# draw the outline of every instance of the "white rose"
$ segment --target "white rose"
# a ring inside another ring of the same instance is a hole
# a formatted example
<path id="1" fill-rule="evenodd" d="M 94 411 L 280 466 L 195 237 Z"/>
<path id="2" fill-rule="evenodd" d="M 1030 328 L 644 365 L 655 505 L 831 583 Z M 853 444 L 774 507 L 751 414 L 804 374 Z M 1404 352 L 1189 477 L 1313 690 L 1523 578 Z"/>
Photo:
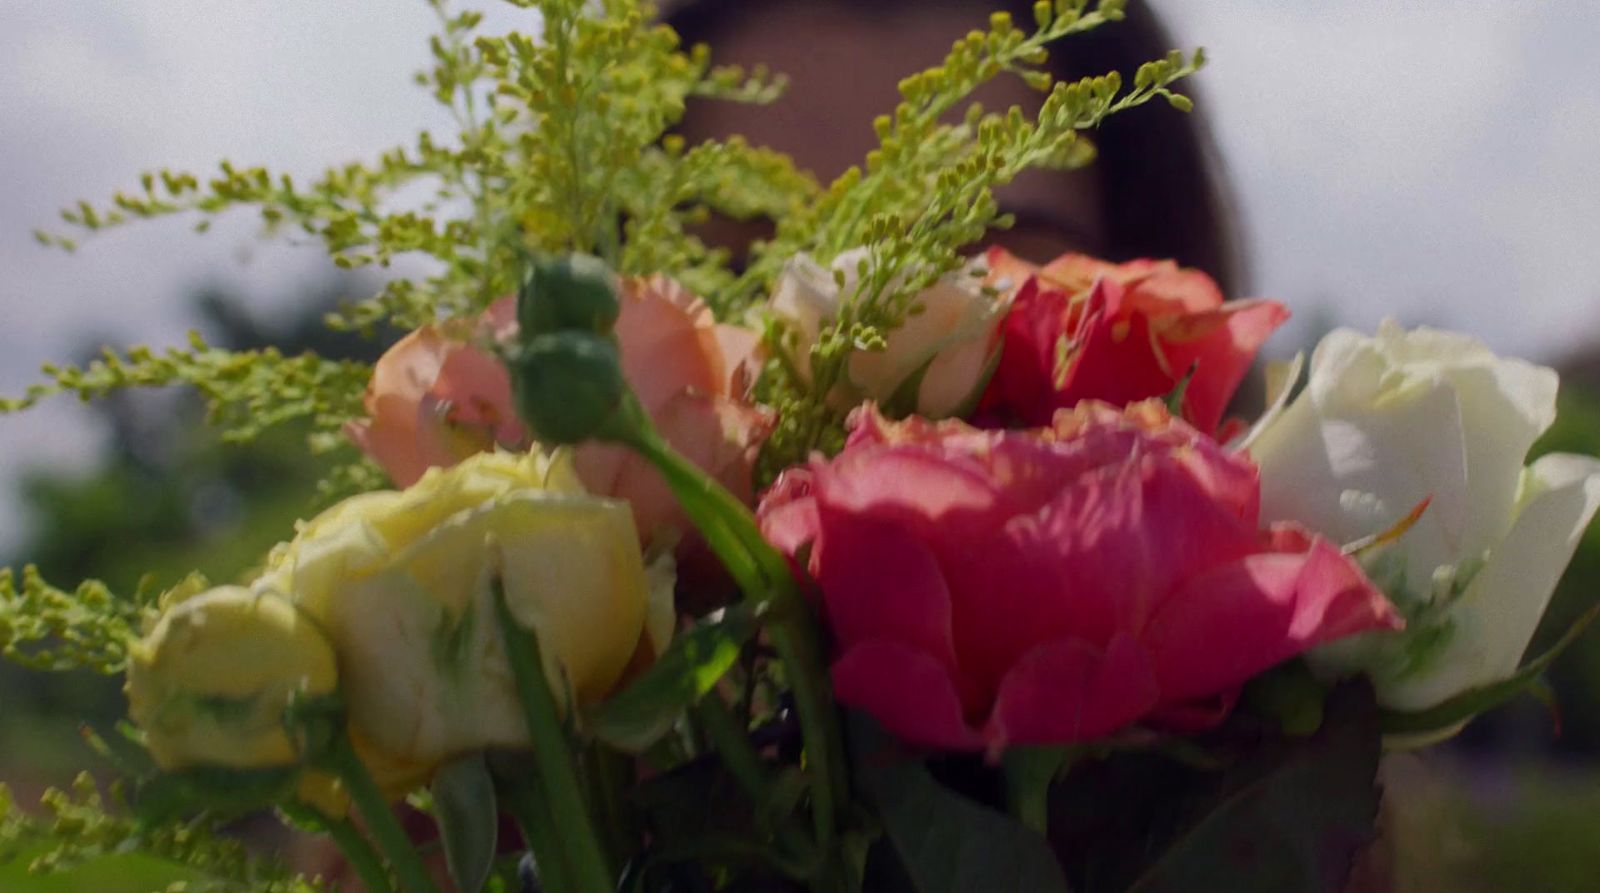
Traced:
<path id="1" fill-rule="evenodd" d="M 985 270 L 981 258 L 944 277 L 917 296 L 914 303 L 922 309 L 887 336 L 884 350 L 855 350 L 834 399 L 850 405 L 868 399 L 886 403 L 918 374 L 915 412 L 930 418 L 948 417 L 969 406 L 982 386 L 999 345 L 999 327 L 1003 317 L 1004 301 L 983 286 Z M 859 283 L 858 268 L 867 257 L 867 249 L 860 248 L 841 253 L 827 270 L 806 255 L 797 255 L 787 263 L 768 305 L 771 313 L 790 327 L 797 337 L 795 360 L 802 373 L 809 376 L 809 351 L 822 329 L 836 316 L 842 302 L 853 297 Z"/>
<path id="2" fill-rule="evenodd" d="M 1425 499 L 1432 500 L 1416 524 L 1392 544 L 1364 557 L 1369 574 L 1407 616 L 1407 631 L 1356 637 L 1312 653 L 1313 666 L 1330 675 L 1365 671 L 1373 680 L 1383 704 L 1398 709 L 1423 709 L 1513 673 L 1585 528 L 1600 504 L 1600 461 L 1587 457 L 1549 454 L 1524 469 L 1527 451 L 1554 420 L 1558 375 L 1551 369 L 1497 356 L 1470 336 L 1422 328 L 1409 332 L 1386 320 L 1374 339 L 1348 329 L 1335 330 L 1316 347 L 1306 391 L 1253 435 L 1247 449 L 1261 468 L 1263 521 L 1294 520 L 1345 543 L 1388 530 Z"/>

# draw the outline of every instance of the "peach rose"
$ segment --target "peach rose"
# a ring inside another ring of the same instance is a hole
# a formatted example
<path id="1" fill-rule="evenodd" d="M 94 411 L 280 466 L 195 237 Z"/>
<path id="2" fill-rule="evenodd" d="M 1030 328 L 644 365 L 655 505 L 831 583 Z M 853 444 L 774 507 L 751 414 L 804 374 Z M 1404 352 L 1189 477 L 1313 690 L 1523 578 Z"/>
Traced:
<path id="1" fill-rule="evenodd" d="M 757 447 L 770 429 L 771 415 L 746 401 L 758 367 L 759 333 L 715 322 L 708 308 L 679 284 L 664 276 L 622 279 L 619 284 L 621 308 L 615 332 L 620 345 L 625 376 L 662 435 L 681 452 L 747 502 L 754 503 L 751 473 Z M 364 401 L 370 417 L 346 428 L 360 449 L 384 468 L 398 486 L 410 486 L 430 467 L 452 465 L 471 455 L 494 448 L 525 449 L 531 439 L 514 412 L 509 375 L 485 343 L 516 338 L 515 297 L 497 300 L 473 326 L 425 327 L 405 336 L 378 361 Z M 590 442 L 576 450 L 575 463 L 585 487 L 592 493 L 630 501 L 640 534 L 646 542 L 687 525 L 665 483 L 647 462 L 618 446 Z"/>
<path id="2" fill-rule="evenodd" d="M 771 427 L 771 415 L 745 400 L 758 368 L 759 334 L 749 329 L 716 323 L 707 307 L 673 279 L 661 276 L 624 279 L 620 290 L 621 311 L 614 331 L 620 344 L 624 375 L 666 441 L 749 505 L 754 503 L 752 469 L 756 451 Z M 638 528 L 647 541 L 668 528 L 684 529 L 687 525 L 667 485 L 648 461 L 621 446 L 588 443 L 578 450 L 574 460 L 580 477 L 593 493 L 621 496 L 632 503 Z"/>
<path id="3" fill-rule="evenodd" d="M 369 419 L 346 424 L 346 432 L 362 452 L 379 464 L 398 487 L 410 487 L 431 467 L 449 467 L 474 454 L 496 448 L 522 449 L 528 445 L 528 435 L 512 407 L 508 371 L 491 353 L 473 344 L 515 332 L 515 300 L 505 299 L 493 304 L 474 325 L 424 326 L 404 336 L 377 361 L 363 400 Z"/>

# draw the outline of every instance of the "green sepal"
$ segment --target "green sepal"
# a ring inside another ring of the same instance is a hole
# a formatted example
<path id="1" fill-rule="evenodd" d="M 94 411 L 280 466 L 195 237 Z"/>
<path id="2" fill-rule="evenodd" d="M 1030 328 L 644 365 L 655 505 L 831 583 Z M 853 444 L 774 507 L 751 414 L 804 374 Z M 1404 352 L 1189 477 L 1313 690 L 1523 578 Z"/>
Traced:
<path id="1" fill-rule="evenodd" d="M 887 400 L 880 404 L 880 408 L 888 418 L 900 419 L 917 414 L 921 385 L 937 354 L 929 358 L 904 378 Z"/>
<path id="2" fill-rule="evenodd" d="M 429 787 L 434 806 L 434 818 L 439 830 L 451 878 L 460 893 L 480 893 L 493 871 L 498 842 L 498 809 L 495 789 L 484 756 L 478 752 L 458 759 L 439 767 Z"/>
<path id="3" fill-rule="evenodd" d="M 1293 736 L 1309 736 L 1321 727 L 1328 687 L 1316 679 L 1303 660 L 1293 660 L 1272 669 L 1249 681 L 1244 687 L 1240 702 L 1240 710 L 1273 720 L 1285 734 Z"/>
<path id="4" fill-rule="evenodd" d="M 207 812 L 228 816 L 239 815 L 274 805 L 291 797 L 301 771 L 298 765 L 263 769 L 235 769 L 208 765 L 150 775 L 135 782 L 129 800 L 133 815 L 146 825 L 159 825 L 186 816 Z"/>
<path id="5" fill-rule="evenodd" d="M 1554 645 L 1506 679 L 1459 694 L 1433 707 L 1419 711 L 1381 711 L 1382 732 L 1392 735 L 1422 735 L 1443 731 L 1464 723 L 1479 714 L 1504 704 L 1538 683 L 1541 675 L 1600 615 L 1600 604 L 1596 604 L 1580 617 Z"/>
<path id="6" fill-rule="evenodd" d="M 616 749 L 631 753 L 643 752 L 669 732 L 683 712 L 706 695 L 736 662 L 743 646 L 759 632 L 763 612 L 756 606 L 741 604 L 725 609 L 719 621 L 704 621 L 678 637 L 658 660 L 628 688 L 587 712 L 584 718 L 585 728 L 599 740 Z"/>
<path id="7" fill-rule="evenodd" d="M 1029 746 L 1009 748 L 1003 755 L 1002 766 L 1006 780 L 1011 814 L 1024 824 L 1041 834 L 1047 834 L 1047 802 L 1051 784 L 1068 769 L 1084 752 L 1081 747 L 1061 746 Z"/>
<path id="8" fill-rule="evenodd" d="M 1174 417 L 1179 418 L 1183 417 L 1183 403 L 1190 385 L 1198 369 L 1199 362 L 1195 361 L 1173 387 L 1171 391 L 1163 397 L 1163 401 L 1170 414 Z"/>

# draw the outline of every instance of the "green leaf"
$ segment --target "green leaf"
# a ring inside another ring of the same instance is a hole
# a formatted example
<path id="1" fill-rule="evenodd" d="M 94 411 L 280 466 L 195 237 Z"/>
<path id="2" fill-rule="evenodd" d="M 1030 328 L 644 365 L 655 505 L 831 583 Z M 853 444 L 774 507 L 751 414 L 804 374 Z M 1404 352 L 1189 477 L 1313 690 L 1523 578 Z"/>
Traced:
<path id="1" fill-rule="evenodd" d="M 1041 835 L 1007 816 L 960 795 L 938 783 L 923 763 L 886 752 L 893 746 L 865 720 L 855 724 L 852 737 L 858 742 L 861 783 L 875 804 L 889 838 L 918 893 L 1062 893 L 1068 892 L 1066 878 L 1051 848 Z"/>
<path id="2" fill-rule="evenodd" d="M 497 850 L 498 812 L 495 789 L 483 755 L 474 754 L 446 764 L 437 771 L 430 786 L 436 823 L 439 829 L 451 878 L 460 893 L 477 893 L 482 890 L 493 870 Z"/>
<path id="3" fill-rule="evenodd" d="M 1371 688 L 1349 685 L 1336 691 L 1327 702 L 1327 717 L 1320 734 L 1291 749 L 1268 769 L 1236 789 L 1180 839 L 1129 889 L 1128 893 L 1337 893 L 1343 889 L 1356 853 L 1372 837 L 1379 801 L 1376 774 L 1382 746 Z"/>
<path id="4" fill-rule="evenodd" d="M 1467 691 L 1426 710 L 1411 712 L 1384 710 L 1381 715 L 1382 729 L 1385 734 L 1408 735 L 1423 735 L 1448 729 L 1465 722 L 1477 715 L 1505 703 L 1532 687 L 1544 672 L 1600 615 L 1600 604 L 1596 604 L 1576 621 L 1552 647 L 1504 680 Z"/>
<path id="5" fill-rule="evenodd" d="M 663 655 L 632 686 L 585 714 L 585 726 L 595 737 L 612 747 L 630 753 L 641 753 L 667 733 L 683 711 L 704 696 L 735 663 L 744 644 L 754 637 L 760 628 L 760 612 L 751 606 L 741 605 L 726 608 L 720 621 L 704 622 L 677 638 Z"/>

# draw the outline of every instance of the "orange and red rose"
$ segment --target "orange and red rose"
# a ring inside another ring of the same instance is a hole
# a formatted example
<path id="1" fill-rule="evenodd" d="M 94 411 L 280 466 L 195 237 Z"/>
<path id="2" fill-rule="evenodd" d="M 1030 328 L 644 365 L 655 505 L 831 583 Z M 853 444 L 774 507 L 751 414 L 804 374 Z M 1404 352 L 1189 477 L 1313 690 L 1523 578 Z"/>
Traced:
<path id="1" fill-rule="evenodd" d="M 1066 254 L 1039 268 L 995 247 L 989 254 L 991 282 L 1009 282 L 1017 291 L 1002 328 L 1004 341 L 999 362 L 979 405 L 978 416 L 985 424 L 1035 426 L 1049 424 L 1054 412 L 1090 398 L 1120 406 L 1172 393 L 1193 369 L 1182 399 L 1182 418 L 1209 435 L 1217 432 L 1227 405 L 1265 339 L 1289 316 L 1280 302 L 1265 300 L 1225 301 L 1216 283 L 1204 273 L 1169 261 L 1137 260 L 1118 265 L 1079 254 Z"/>

